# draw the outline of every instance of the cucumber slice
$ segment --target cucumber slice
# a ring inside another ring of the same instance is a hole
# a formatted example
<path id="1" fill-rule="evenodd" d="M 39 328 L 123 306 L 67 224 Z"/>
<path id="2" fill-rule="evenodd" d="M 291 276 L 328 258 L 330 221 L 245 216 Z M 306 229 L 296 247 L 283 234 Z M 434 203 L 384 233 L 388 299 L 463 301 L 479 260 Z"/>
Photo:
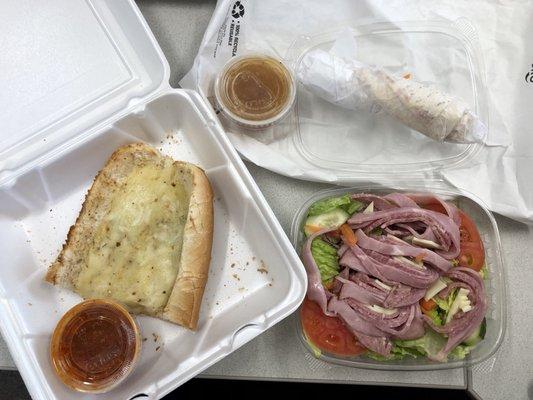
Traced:
<path id="1" fill-rule="evenodd" d="M 482 323 L 480 325 L 463 343 L 467 345 L 468 346 L 474 346 L 484 339 L 486 332 L 486 319 L 483 319 Z"/>
<path id="2" fill-rule="evenodd" d="M 349 219 L 350 215 L 346 212 L 340 208 L 336 208 L 328 212 L 321 214 L 308 217 L 305 223 L 304 230 L 305 234 L 308 236 L 317 231 L 317 229 L 332 228 L 339 227 L 343 224 Z"/>

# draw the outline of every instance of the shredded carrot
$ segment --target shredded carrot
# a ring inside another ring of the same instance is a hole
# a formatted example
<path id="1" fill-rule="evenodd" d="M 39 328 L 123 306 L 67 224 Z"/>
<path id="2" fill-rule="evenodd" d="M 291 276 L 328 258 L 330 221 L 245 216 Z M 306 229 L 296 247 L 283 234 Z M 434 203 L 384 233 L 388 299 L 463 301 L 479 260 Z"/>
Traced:
<path id="1" fill-rule="evenodd" d="M 354 232 L 350 226 L 346 224 L 343 224 L 340 228 L 341 234 L 345 243 L 349 245 L 351 247 L 356 245 L 357 243 L 357 238 Z"/>
<path id="2" fill-rule="evenodd" d="M 425 254 L 423 253 L 421 253 L 417 255 L 414 260 L 415 260 L 415 262 L 419 264 L 422 263 L 425 257 Z"/>
<path id="3" fill-rule="evenodd" d="M 407 74 L 403 75 L 404 80 L 405 79 L 409 79 L 411 78 L 411 74 L 409 73 L 405 73 Z"/>
<path id="4" fill-rule="evenodd" d="M 423 312 L 425 313 L 430 311 L 436 308 L 437 304 L 436 303 L 433 299 L 431 299 L 427 301 L 423 298 L 420 301 L 420 305 Z"/>

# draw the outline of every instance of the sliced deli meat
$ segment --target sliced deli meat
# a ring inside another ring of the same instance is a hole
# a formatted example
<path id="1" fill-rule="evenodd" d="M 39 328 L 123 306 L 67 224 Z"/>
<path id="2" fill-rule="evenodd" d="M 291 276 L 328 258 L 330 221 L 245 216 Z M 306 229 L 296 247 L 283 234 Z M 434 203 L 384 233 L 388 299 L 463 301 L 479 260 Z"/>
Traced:
<path id="1" fill-rule="evenodd" d="M 304 245 L 302 252 L 303 263 L 307 273 L 308 279 L 307 295 L 309 299 L 316 302 L 321 308 L 325 314 L 330 316 L 334 315 L 327 311 L 327 300 L 330 294 L 327 292 L 322 283 L 319 269 L 311 251 L 311 245 L 314 239 L 325 233 L 329 232 L 333 229 L 323 229 L 309 236 Z"/>
<path id="2" fill-rule="evenodd" d="M 391 256 L 387 256 L 377 252 L 356 247 L 345 252 L 339 261 L 340 265 L 348 267 L 354 270 L 362 272 L 375 277 L 387 284 L 401 283 L 407 285 L 418 288 L 428 288 L 439 276 L 438 272 L 431 268 L 421 268 L 423 269 L 414 268 L 395 259 Z"/>
<path id="3" fill-rule="evenodd" d="M 362 193 L 350 195 L 349 200 L 361 203 L 342 225 L 324 229 L 309 236 L 303 246 L 302 257 L 308 273 L 308 297 L 317 303 L 326 315 L 338 317 L 360 344 L 376 356 L 394 360 L 407 354 L 416 355 L 424 351 L 423 342 L 433 335 L 441 335 L 442 344 L 427 350 L 424 354 L 433 360 L 443 362 L 458 345 L 477 343 L 481 325 L 487 309 L 483 281 L 478 273 L 472 269 L 457 267 L 461 246 L 462 212 L 453 205 L 431 194 L 407 193 L 391 193 L 383 196 Z M 328 264 L 318 266 L 317 261 L 323 262 L 324 255 L 314 254 L 316 245 L 311 245 L 316 238 L 320 238 L 330 246 L 327 251 L 330 257 L 336 255 L 335 268 L 339 271 L 332 279 L 326 268 Z M 397 350 L 397 346 L 413 345 L 413 341 L 420 346 L 405 352 Z M 344 197 L 328 204 L 348 205 Z M 443 282 L 436 291 L 436 282 Z M 469 349 L 458 352 L 467 354 Z M 322 281 L 321 270 L 326 280 Z"/>
<path id="4" fill-rule="evenodd" d="M 415 258 L 418 257 L 425 263 L 427 263 L 440 270 L 447 271 L 452 267 L 451 261 L 444 258 L 435 252 L 427 249 L 412 245 L 408 243 L 398 239 L 395 240 L 388 237 L 383 237 L 379 239 L 375 239 L 368 236 L 360 229 L 357 229 L 356 234 L 358 241 L 358 246 L 366 250 L 385 255 L 394 256 L 407 256 Z"/>
<path id="5" fill-rule="evenodd" d="M 439 251 L 442 256 L 450 259 L 456 257 L 459 253 L 460 234 L 458 225 L 448 216 L 434 211 L 411 207 L 403 207 L 366 214 L 356 214 L 349 219 L 348 223 L 355 229 L 359 228 L 363 229 L 367 232 L 371 232 L 374 228 L 385 228 L 400 223 L 408 223 L 419 222 L 430 228 L 433 232 L 434 236 L 443 250 Z"/>
<path id="6" fill-rule="evenodd" d="M 449 353 L 460 343 L 469 337 L 482 323 L 487 310 L 487 302 L 483 282 L 480 276 L 477 272 L 467 268 L 458 267 L 450 271 L 446 276 L 455 282 L 460 283 L 461 287 L 468 289 L 468 297 L 472 305 L 472 309 L 467 312 L 458 312 L 451 321 L 442 326 L 438 326 L 428 317 L 424 316 L 425 321 L 431 328 L 437 332 L 447 336 L 447 342 L 443 349 L 433 358 L 438 361 L 444 361 Z"/>

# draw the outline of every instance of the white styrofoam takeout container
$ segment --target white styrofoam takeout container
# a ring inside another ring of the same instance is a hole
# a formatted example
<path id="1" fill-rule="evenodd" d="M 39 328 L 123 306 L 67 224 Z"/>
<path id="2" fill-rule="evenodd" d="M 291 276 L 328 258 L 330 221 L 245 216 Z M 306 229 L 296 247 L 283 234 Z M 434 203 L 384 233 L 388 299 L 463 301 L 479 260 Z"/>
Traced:
<path id="1" fill-rule="evenodd" d="M 302 264 L 261 193 L 223 132 L 212 111 L 195 92 L 170 88 L 168 64 L 135 4 L 130 0 L 57 0 L 53 2 L 22 1 L 1 3 L 0 7 L 3 23 L 0 29 L 4 58 L 0 63 L 0 125 L 0 329 L 32 397 L 36 399 L 130 399 L 140 394 L 153 398 L 161 397 L 270 327 L 295 310 L 305 295 L 306 277 Z M 118 146 L 136 141 L 148 142 L 174 158 L 193 162 L 205 169 L 215 191 L 215 227 L 211 266 L 197 333 L 154 318 L 139 316 L 137 321 L 145 339 L 139 364 L 127 380 L 107 394 L 91 395 L 77 393 L 65 387 L 53 373 L 49 359 L 49 340 L 56 323 L 66 311 L 81 300 L 79 296 L 45 283 L 43 279 L 48 265 L 57 255 L 69 228 L 73 224 L 93 178 Z"/>

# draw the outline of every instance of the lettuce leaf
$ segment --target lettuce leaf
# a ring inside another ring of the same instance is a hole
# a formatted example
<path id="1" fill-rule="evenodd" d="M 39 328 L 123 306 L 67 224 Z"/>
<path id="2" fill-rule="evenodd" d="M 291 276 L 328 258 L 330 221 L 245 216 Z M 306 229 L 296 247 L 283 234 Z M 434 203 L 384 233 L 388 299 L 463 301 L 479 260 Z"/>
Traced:
<path id="1" fill-rule="evenodd" d="M 337 251 L 335 248 L 320 238 L 317 238 L 312 241 L 311 248 L 312 255 L 317 265 L 321 275 L 322 282 L 327 283 L 338 274 L 340 270 Z"/>
<path id="2" fill-rule="evenodd" d="M 379 361 L 383 361 L 400 360 L 409 357 L 418 358 L 416 357 L 424 356 L 424 354 L 415 349 L 401 347 L 394 345 L 391 350 L 391 354 L 387 357 L 379 354 L 369 350 L 366 354 L 369 358 Z"/>
<path id="3" fill-rule="evenodd" d="M 380 236 L 383 235 L 383 229 L 381 227 L 377 227 L 373 229 L 370 233 L 372 235 Z"/>
<path id="4" fill-rule="evenodd" d="M 437 295 L 438 296 L 434 296 L 433 299 L 437 304 L 438 308 L 439 308 L 445 311 L 448 311 L 450 307 L 450 305 L 447 300 L 448 299 L 442 299 Z"/>
<path id="5" fill-rule="evenodd" d="M 442 326 L 443 324 L 442 316 L 438 309 L 437 308 L 430 311 L 424 313 L 429 317 L 430 317 L 435 325 Z"/>
<path id="6" fill-rule="evenodd" d="M 443 336 L 431 330 L 427 330 L 425 335 L 418 339 L 412 340 L 394 340 L 394 344 L 390 356 L 386 357 L 374 352 L 370 351 L 365 355 L 370 358 L 379 361 L 401 360 L 407 357 L 411 357 L 415 358 L 425 356 L 434 356 L 443 348 L 446 343 L 447 339 Z M 458 345 L 453 351 L 449 353 L 449 358 L 455 360 L 463 360 L 470 352 L 474 346 Z"/>
<path id="7" fill-rule="evenodd" d="M 446 299 L 442 299 L 437 295 L 433 297 L 433 299 L 437 304 L 438 307 L 443 310 L 447 312 L 450 308 L 455 298 L 457 291 L 457 289 L 456 289 L 451 291 L 451 292 Z"/>
<path id="8" fill-rule="evenodd" d="M 341 206 L 341 208 L 349 214 L 351 215 L 364 209 L 365 207 L 364 203 L 361 202 L 356 200 L 350 199 L 350 203 L 346 205 Z"/>
<path id="9" fill-rule="evenodd" d="M 456 296 L 459 289 L 453 289 L 446 299 L 442 299 L 437 295 L 432 298 L 437 304 L 437 309 L 428 314 L 433 321 L 437 325 L 443 325 L 446 319 L 447 315 Z"/>
<path id="10" fill-rule="evenodd" d="M 347 193 L 346 195 L 337 197 L 327 198 L 319 201 L 315 203 L 309 208 L 308 212 L 308 216 L 319 215 L 330 211 L 336 208 L 340 208 L 347 212 L 347 213 L 351 215 L 356 212 L 361 210 L 364 208 L 364 204 L 359 201 L 351 199 Z"/>
<path id="11" fill-rule="evenodd" d="M 417 351 L 427 356 L 434 356 L 443 348 L 447 341 L 445 337 L 437 333 L 430 329 L 428 329 L 425 334 L 425 335 L 420 338 L 412 340 L 395 340 L 394 343 L 396 347 L 406 348 Z"/>
<path id="12" fill-rule="evenodd" d="M 457 347 L 450 352 L 448 357 L 455 360 L 461 360 L 465 358 L 470 352 L 474 347 L 475 346 L 459 345 Z"/>

